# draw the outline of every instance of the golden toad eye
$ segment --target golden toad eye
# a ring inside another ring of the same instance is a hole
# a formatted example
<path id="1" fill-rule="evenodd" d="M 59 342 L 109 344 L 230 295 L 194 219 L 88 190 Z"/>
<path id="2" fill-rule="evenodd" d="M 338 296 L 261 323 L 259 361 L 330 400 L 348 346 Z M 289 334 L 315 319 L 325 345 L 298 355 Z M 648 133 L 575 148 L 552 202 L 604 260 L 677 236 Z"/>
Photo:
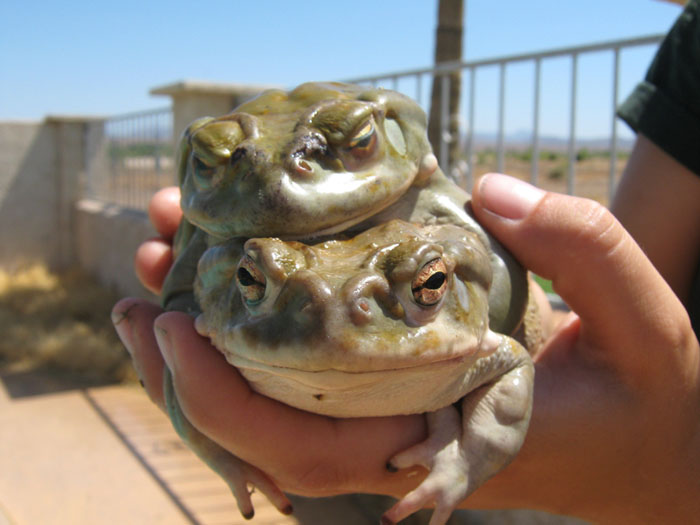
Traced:
<path id="1" fill-rule="evenodd" d="M 371 118 L 361 126 L 357 130 L 348 143 L 347 149 L 352 155 L 358 159 L 368 158 L 376 150 L 377 142 L 377 134 L 373 119 Z"/>
<path id="2" fill-rule="evenodd" d="M 419 304 L 425 306 L 432 306 L 438 303 L 444 295 L 447 288 L 447 269 L 443 260 L 438 257 L 425 264 L 419 271 L 412 282 L 411 287 L 414 299 Z"/>
<path id="3" fill-rule="evenodd" d="M 259 302 L 264 298 L 266 287 L 266 279 L 263 273 L 257 266 L 254 260 L 246 255 L 241 261 L 238 267 L 236 275 L 236 283 L 244 301 L 248 304 L 255 304 Z"/>

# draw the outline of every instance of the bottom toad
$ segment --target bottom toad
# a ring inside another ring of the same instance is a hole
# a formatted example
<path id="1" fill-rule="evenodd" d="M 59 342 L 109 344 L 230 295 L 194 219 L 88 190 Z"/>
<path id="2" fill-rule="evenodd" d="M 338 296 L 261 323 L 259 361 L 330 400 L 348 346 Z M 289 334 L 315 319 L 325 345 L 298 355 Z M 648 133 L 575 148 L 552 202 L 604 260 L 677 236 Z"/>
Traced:
<path id="1" fill-rule="evenodd" d="M 426 506 L 434 506 L 431 524 L 444 524 L 459 503 L 512 460 L 522 445 L 530 418 L 534 369 L 528 351 L 512 337 L 488 329 L 488 294 L 492 271 L 487 250 L 475 234 L 454 225 L 417 225 L 395 219 L 347 239 L 306 244 L 272 238 L 233 240 L 209 248 L 199 261 L 195 293 L 201 312 L 194 324 L 241 372 L 255 391 L 307 411 L 343 418 L 425 413 L 429 434 L 426 440 L 386 460 L 392 470 L 422 465 L 430 472 L 421 483 L 384 514 L 384 522 L 396 522 Z M 183 438 L 230 484 L 244 515 L 253 513 L 246 484 L 257 485 L 281 509 L 287 500 L 271 480 L 259 470 L 224 451 L 196 431 L 183 416 L 172 390 L 168 396 L 169 412 Z"/>

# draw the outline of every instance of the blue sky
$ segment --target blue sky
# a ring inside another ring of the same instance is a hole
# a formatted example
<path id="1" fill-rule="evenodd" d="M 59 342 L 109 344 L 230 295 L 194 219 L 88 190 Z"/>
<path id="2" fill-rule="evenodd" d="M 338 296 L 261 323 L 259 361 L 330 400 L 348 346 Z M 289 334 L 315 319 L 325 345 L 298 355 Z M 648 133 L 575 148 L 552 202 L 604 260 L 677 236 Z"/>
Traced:
<path id="1" fill-rule="evenodd" d="M 0 2 L 0 119 L 39 119 L 48 114 L 108 115 L 168 105 L 168 98 L 149 96 L 148 89 L 183 79 L 292 86 L 307 80 L 345 79 L 382 72 L 429 66 L 432 62 L 437 0 L 284 1 L 280 0 L 187 2 L 150 0 L 112 2 L 7 0 Z M 655 0 L 500 0 L 467 0 L 465 58 L 475 59 L 666 32 L 681 10 L 678 6 Z M 609 126 L 611 58 L 602 56 L 581 59 L 578 133 L 582 136 L 601 135 Z M 557 134 L 567 129 L 568 64 L 554 62 L 543 68 L 542 132 Z M 507 129 L 512 132 L 528 126 L 531 119 L 532 73 L 524 67 L 508 70 Z M 478 100 L 477 130 L 493 131 L 495 71 L 480 73 L 477 89 L 485 98 Z M 621 97 L 641 78 L 653 53 L 649 48 L 623 54 L 621 77 Z"/>

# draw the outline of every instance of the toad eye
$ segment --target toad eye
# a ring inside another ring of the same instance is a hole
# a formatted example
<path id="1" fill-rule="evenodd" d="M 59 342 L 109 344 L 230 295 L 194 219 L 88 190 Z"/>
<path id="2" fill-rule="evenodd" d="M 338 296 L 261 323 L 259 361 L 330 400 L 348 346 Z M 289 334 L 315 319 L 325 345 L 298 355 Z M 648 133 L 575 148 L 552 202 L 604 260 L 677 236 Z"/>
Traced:
<path id="1" fill-rule="evenodd" d="M 198 174 L 209 175 L 213 171 L 216 166 L 212 166 L 207 163 L 204 159 L 193 153 L 192 160 L 193 167 Z"/>
<path id="2" fill-rule="evenodd" d="M 447 269 L 444 261 L 439 257 L 428 262 L 419 270 L 411 284 L 411 287 L 414 299 L 419 305 L 428 306 L 432 306 L 438 303 L 443 297 L 447 287 Z"/>
<path id="3" fill-rule="evenodd" d="M 264 298 L 266 287 L 266 279 L 263 273 L 252 258 L 246 255 L 239 264 L 236 274 L 236 284 L 246 304 L 255 304 L 260 302 Z"/>
<path id="4" fill-rule="evenodd" d="M 192 152 L 192 168 L 196 177 L 205 185 L 217 182 L 208 180 L 213 179 L 221 171 L 217 168 L 223 168 L 230 162 L 232 154 L 240 143 L 247 137 L 238 121 L 230 120 L 212 120 L 195 130 L 189 139 Z"/>
<path id="5" fill-rule="evenodd" d="M 209 160 L 193 152 L 191 156 L 191 170 L 196 187 L 200 189 L 206 189 L 210 188 L 216 184 L 221 170 L 220 170 L 218 166 L 210 164 Z"/>
<path id="6" fill-rule="evenodd" d="M 364 159 L 372 155 L 376 149 L 377 145 L 377 134 L 373 119 L 371 118 L 360 126 L 348 142 L 346 149 L 352 156 L 359 160 Z"/>

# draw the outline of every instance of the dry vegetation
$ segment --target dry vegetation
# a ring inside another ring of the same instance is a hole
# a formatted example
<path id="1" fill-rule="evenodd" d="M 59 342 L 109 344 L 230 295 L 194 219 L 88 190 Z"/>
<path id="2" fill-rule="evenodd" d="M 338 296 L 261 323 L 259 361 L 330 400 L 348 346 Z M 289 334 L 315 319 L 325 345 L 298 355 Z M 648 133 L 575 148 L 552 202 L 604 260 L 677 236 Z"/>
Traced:
<path id="1" fill-rule="evenodd" d="M 98 285 L 81 271 L 71 271 L 59 274 L 50 273 L 43 265 L 34 265 L 21 271 L 10 274 L 0 269 L 0 369 L 4 373 L 19 373 L 41 369 L 74 376 L 83 380 L 102 382 L 132 381 L 136 378 L 127 354 L 117 337 L 110 321 L 110 311 L 117 298 L 113 293 Z"/>

